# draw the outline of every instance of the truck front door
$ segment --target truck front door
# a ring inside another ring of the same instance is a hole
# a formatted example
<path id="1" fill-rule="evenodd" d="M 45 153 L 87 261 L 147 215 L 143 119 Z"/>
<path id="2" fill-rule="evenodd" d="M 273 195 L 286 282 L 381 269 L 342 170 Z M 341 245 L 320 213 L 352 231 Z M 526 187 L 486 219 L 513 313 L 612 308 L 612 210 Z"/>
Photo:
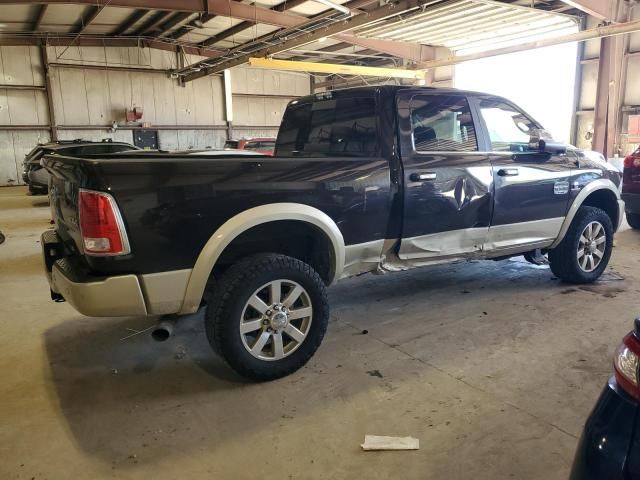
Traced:
<path id="1" fill-rule="evenodd" d="M 492 211 L 492 174 L 489 156 L 479 151 L 474 118 L 467 96 L 459 94 L 434 94 L 405 91 L 398 94 L 399 132 L 404 180 L 403 219 L 402 236 L 399 252 L 400 259 L 467 257 L 481 251 L 488 233 Z"/>
<path id="2" fill-rule="evenodd" d="M 485 250 L 515 250 L 520 251 L 524 248 L 541 248 L 549 245 L 558 235 L 567 211 L 570 194 L 570 177 L 572 164 L 566 154 L 552 154 L 528 151 L 530 130 L 541 127 L 516 106 L 500 98 L 485 96 L 479 96 L 474 98 L 490 148 L 495 192 L 493 216 Z"/>

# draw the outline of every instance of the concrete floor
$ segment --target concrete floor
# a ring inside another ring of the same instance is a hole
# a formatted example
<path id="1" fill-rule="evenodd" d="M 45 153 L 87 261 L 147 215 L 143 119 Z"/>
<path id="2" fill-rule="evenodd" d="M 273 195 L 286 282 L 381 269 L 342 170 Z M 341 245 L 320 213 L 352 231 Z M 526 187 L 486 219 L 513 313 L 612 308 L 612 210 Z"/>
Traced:
<path id="1" fill-rule="evenodd" d="M 153 324 L 153 318 L 96 319 L 80 316 L 68 304 L 51 303 L 41 265 L 39 233 L 49 227 L 46 197 L 27 197 L 25 188 L 1 188 L 0 193 L 0 228 L 8 238 L 0 248 L 0 285 L 2 329 L 0 341 L 0 479 L 67 479 L 71 478 L 166 479 L 186 478 L 251 479 L 399 478 L 408 479 L 566 479 L 582 424 L 611 372 L 611 355 L 638 312 L 640 234 L 627 229 L 619 234 L 613 259 L 604 282 L 579 288 L 556 281 L 546 267 L 534 267 L 520 261 L 477 262 L 350 279 L 331 289 L 332 321 L 323 345 L 309 365 L 293 376 L 267 384 L 247 384 L 224 367 L 207 346 L 200 314 L 186 319 L 172 341 L 156 345 L 146 333 L 124 338 Z M 411 452 L 362 452 L 359 446 L 366 434 L 414 436 L 420 439 L 421 450 Z"/>

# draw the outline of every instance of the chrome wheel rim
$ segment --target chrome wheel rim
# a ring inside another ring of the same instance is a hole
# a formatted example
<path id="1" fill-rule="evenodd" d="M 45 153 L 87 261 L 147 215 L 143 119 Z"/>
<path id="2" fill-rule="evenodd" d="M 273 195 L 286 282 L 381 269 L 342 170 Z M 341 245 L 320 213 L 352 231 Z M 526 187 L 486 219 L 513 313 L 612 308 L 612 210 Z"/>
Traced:
<path id="1" fill-rule="evenodd" d="M 604 227 L 600 222 L 595 221 L 588 224 L 583 231 L 579 239 L 577 254 L 578 264 L 582 270 L 588 273 L 594 271 L 600 265 L 605 254 L 606 246 L 606 233 Z"/>
<path id="2" fill-rule="evenodd" d="M 242 341 L 245 348 L 251 355 L 261 360 L 270 361 L 280 360 L 290 355 L 301 346 L 309 333 L 311 325 L 313 310 L 309 294 L 300 284 L 291 280 L 283 279 L 277 279 L 263 285 L 254 292 L 245 303 L 240 320 L 239 328 Z"/>

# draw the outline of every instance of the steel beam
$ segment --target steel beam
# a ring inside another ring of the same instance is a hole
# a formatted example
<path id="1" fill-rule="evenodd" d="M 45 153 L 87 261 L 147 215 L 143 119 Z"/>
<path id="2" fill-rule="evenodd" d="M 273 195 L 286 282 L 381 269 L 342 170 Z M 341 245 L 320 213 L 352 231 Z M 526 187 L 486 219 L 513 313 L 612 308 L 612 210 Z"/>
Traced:
<path id="1" fill-rule="evenodd" d="M 74 26 L 70 32 L 74 34 L 81 34 L 95 19 L 100 13 L 104 9 L 105 5 L 100 6 L 92 6 L 87 8 L 78 21 Z"/>
<path id="2" fill-rule="evenodd" d="M 189 33 L 194 29 L 199 28 L 189 25 L 184 25 L 170 34 L 167 38 L 178 39 L 183 36 Z M 202 14 L 198 20 L 204 24 L 217 16 L 213 14 Z"/>
<path id="3" fill-rule="evenodd" d="M 257 50 L 248 54 L 240 54 L 235 58 L 224 61 L 212 66 L 206 66 L 207 62 L 215 61 L 215 59 L 207 60 L 191 65 L 186 69 L 194 70 L 194 65 L 202 70 L 190 73 L 185 76 L 185 81 L 189 81 L 239 65 L 246 63 L 250 57 L 267 57 L 274 54 L 314 42 L 321 38 L 339 34 L 385 18 L 422 7 L 422 0 L 402 0 L 396 3 L 390 3 L 361 14 L 316 30 L 310 33 L 300 35 L 276 45 L 271 45 Z"/>
<path id="4" fill-rule="evenodd" d="M 433 58 L 435 49 L 434 47 L 423 45 L 417 43 L 387 40 L 382 40 L 366 38 L 361 38 L 348 34 L 335 35 L 333 38 L 368 49 L 387 54 L 400 58 L 418 62 L 424 61 Z"/>
<path id="5" fill-rule="evenodd" d="M 0 36 L 0 45 L 10 46 L 33 45 L 40 45 L 43 41 L 52 46 L 70 46 L 117 47 L 127 47 L 150 48 L 175 52 L 179 48 L 186 54 L 210 57 L 216 57 L 221 55 L 225 52 L 216 49 L 185 46 L 159 40 L 151 40 L 122 37 L 115 37 L 85 36 L 75 37 L 61 36 L 57 37 L 49 35 L 31 36 L 8 36 Z"/>
<path id="6" fill-rule="evenodd" d="M 160 11 L 155 13 L 139 27 L 130 35 L 135 36 L 140 36 L 144 35 L 148 32 L 154 31 L 158 26 L 161 22 L 165 21 L 170 14 L 170 12 L 164 11 Z"/>
<path id="7" fill-rule="evenodd" d="M 609 20 L 614 18 L 616 7 L 619 1 L 615 0 L 560 0 L 570 6 L 600 19 Z"/>
<path id="8" fill-rule="evenodd" d="M 38 31 L 39 28 L 47 11 L 48 6 L 47 4 L 43 4 L 38 7 L 37 6 L 38 10 L 33 22 L 32 27 L 32 31 Z"/>
<path id="9" fill-rule="evenodd" d="M 115 28 L 110 34 L 116 36 L 124 34 L 127 30 L 144 17 L 149 11 L 142 9 L 138 9 L 133 12 L 126 20 Z"/>
<path id="10" fill-rule="evenodd" d="M 159 36 L 166 34 L 170 29 L 184 21 L 188 18 L 194 13 L 190 12 L 176 12 L 168 19 L 157 27 L 157 31 L 159 31 Z"/>
<path id="11" fill-rule="evenodd" d="M 364 76 L 385 77 L 411 79 L 415 80 L 420 79 L 424 79 L 424 71 L 393 68 L 387 68 L 325 63 L 291 61 L 260 58 L 250 58 L 248 63 L 252 67 L 265 69 L 278 70 L 335 74 Z"/>
<path id="12" fill-rule="evenodd" d="M 58 138 L 57 131 L 55 113 L 55 109 L 53 101 L 53 91 L 51 82 L 49 62 L 47 47 L 45 44 L 40 44 L 39 48 L 40 52 L 41 61 L 43 68 L 46 92 L 49 121 L 49 128 L 51 141 L 57 141 Z"/>

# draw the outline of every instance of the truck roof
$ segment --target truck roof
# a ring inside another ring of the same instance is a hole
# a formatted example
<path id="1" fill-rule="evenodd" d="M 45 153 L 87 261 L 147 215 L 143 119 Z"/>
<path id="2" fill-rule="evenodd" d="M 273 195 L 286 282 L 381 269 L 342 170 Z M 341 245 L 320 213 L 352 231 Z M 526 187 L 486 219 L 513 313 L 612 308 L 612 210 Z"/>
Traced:
<path id="1" fill-rule="evenodd" d="M 390 94 L 394 94 L 399 91 L 404 90 L 427 91 L 430 93 L 443 94 L 460 94 L 468 96 L 483 95 L 489 95 L 492 97 L 503 98 L 499 96 L 481 92 L 452 88 L 448 87 L 446 88 L 426 86 L 400 85 L 379 85 L 377 86 L 364 86 L 339 89 L 309 95 L 296 99 L 301 103 L 314 100 L 330 94 L 339 96 L 356 93 L 372 94 L 378 91 L 387 92 Z"/>

